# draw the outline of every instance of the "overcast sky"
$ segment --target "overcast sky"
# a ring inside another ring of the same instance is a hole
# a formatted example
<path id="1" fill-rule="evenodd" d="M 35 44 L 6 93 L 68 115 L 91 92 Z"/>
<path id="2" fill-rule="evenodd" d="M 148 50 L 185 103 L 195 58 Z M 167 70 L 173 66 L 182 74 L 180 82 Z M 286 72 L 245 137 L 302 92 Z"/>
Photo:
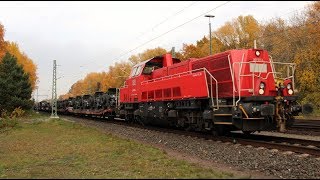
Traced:
<path id="1" fill-rule="evenodd" d="M 131 55 L 139 53 L 149 48 L 162 47 L 168 50 L 175 46 L 177 52 L 181 48 L 183 43 L 194 43 L 208 33 L 208 20 L 203 14 L 211 14 L 216 16 L 211 21 L 213 31 L 225 23 L 241 15 L 253 15 L 260 23 L 276 17 L 280 17 L 286 19 L 313 2 L 307 1 L 272 1 L 258 1 L 254 2 L 248 1 L 243 2 L 239 1 L 188 1 L 142 2 L 138 1 L 132 2 L 99 2 L 81 2 L 6 2 L 0 1 L 0 22 L 6 28 L 5 40 L 17 42 L 22 50 L 38 65 L 39 89 L 39 94 L 48 96 L 39 96 L 39 100 L 51 97 L 53 59 L 57 60 L 58 67 L 57 74 L 58 78 L 57 87 L 58 96 L 67 93 L 73 83 L 82 78 L 89 72 L 96 72 L 107 71 L 109 66 L 121 60 L 127 60 Z M 161 35 L 168 31 L 170 32 L 140 47 L 144 43 Z M 176 30 L 170 31 L 181 24 Z M 138 46 L 137 50 L 129 52 Z"/>

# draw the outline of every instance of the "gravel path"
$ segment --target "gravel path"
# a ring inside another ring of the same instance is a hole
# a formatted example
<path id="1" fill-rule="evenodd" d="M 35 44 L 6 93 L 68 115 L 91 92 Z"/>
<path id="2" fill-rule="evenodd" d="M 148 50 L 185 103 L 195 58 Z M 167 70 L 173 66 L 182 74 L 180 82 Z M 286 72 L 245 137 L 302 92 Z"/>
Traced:
<path id="1" fill-rule="evenodd" d="M 262 148 L 255 148 L 248 146 L 244 146 L 237 144 L 225 143 L 205 140 L 168 133 L 159 132 L 143 129 L 123 126 L 115 124 L 96 121 L 91 120 L 87 120 L 70 117 L 69 120 L 80 122 L 80 123 L 101 129 L 105 132 L 109 132 L 115 135 L 148 143 L 165 147 L 185 154 L 189 154 L 196 157 L 213 162 L 227 164 L 244 170 L 257 171 L 264 173 L 265 175 L 280 178 L 304 178 L 320 179 L 320 158 L 316 158 L 305 155 L 292 154 L 289 152 L 280 152 L 276 150 L 270 150 Z"/>

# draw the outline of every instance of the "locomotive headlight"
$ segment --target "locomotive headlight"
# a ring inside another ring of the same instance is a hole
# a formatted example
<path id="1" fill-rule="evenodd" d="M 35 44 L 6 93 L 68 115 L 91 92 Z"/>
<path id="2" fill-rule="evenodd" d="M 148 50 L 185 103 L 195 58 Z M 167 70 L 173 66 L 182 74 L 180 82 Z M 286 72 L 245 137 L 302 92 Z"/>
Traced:
<path id="1" fill-rule="evenodd" d="M 264 89 L 259 89 L 259 93 L 260 95 L 264 94 Z"/>
<path id="2" fill-rule="evenodd" d="M 292 87 L 293 86 L 289 83 L 288 85 L 287 83 L 287 89 L 291 89 Z"/>
<path id="3" fill-rule="evenodd" d="M 259 88 L 259 93 L 260 95 L 264 94 L 265 90 L 264 92 L 265 87 L 265 83 L 261 82 L 259 86 L 260 90 Z"/>
<path id="4" fill-rule="evenodd" d="M 260 56 L 260 52 L 258 51 L 256 51 L 255 54 L 258 58 Z"/>

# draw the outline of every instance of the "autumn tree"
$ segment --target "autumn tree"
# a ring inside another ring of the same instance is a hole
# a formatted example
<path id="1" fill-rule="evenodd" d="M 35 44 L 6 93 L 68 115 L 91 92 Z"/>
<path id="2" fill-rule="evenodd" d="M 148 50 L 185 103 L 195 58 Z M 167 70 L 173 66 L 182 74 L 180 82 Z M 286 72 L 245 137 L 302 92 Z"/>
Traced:
<path id="1" fill-rule="evenodd" d="M 143 52 L 144 53 L 139 53 L 136 55 L 132 55 L 129 59 L 130 62 L 134 65 L 138 63 L 154 57 L 157 56 L 163 55 L 164 54 L 168 52 L 164 49 L 160 47 L 159 47 L 152 49 L 148 49 Z"/>
<path id="2" fill-rule="evenodd" d="M 15 56 L 17 59 L 18 64 L 22 65 L 23 68 L 25 72 L 29 74 L 30 84 L 31 82 L 32 89 L 35 89 L 37 79 L 38 79 L 36 72 L 37 68 L 33 61 L 24 53 L 20 50 L 18 44 L 14 42 L 6 42 L 5 46 L 7 51 L 11 54 Z"/>
<path id="3" fill-rule="evenodd" d="M 320 73 L 319 75 L 320 69 L 319 65 L 320 63 L 320 54 L 319 50 L 320 44 L 320 31 L 318 27 L 318 24 L 320 20 L 320 2 L 314 2 L 304 11 L 296 13 L 287 21 L 280 18 L 273 19 L 262 25 L 262 35 L 259 42 L 261 47 L 267 50 L 272 57 L 274 61 L 296 63 L 295 74 L 296 88 L 299 92 L 300 100 L 305 103 L 310 101 L 320 109 L 320 105 L 319 101 L 320 97 L 318 92 L 320 87 Z"/>
<path id="4" fill-rule="evenodd" d="M 4 34 L 5 30 L 2 24 L 0 24 L 0 62 L 4 56 L 6 52 L 8 52 L 12 55 L 14 55 L 17 59 L 17 63 L 21 65 L 26 73 L 28 73 L 30 78 L 29 79 L 32 89 L 35 89 L 37 79 L 38 79 L 36 72 L 37 71 L 37 67 L 33 61 L 23 52 L 20 49 L 17 43 L 12 42 L 4 40 Z"/>
<path id="5" fill-rule="evenodd" d="M 318 110 L 320 109 L 320 100 L 319 102 L 320 96 L 319 92 L 320 86 L 320 53 L 319 49 L 320 45 L 320 31 L 318 23 L 320 22 L 320 2 L 315 2 L 308 8 L 305 22 L 303 26 L 299 26 L 303 28 L 303 32 L 300 33 L 303 37 L 299 40 L 297 45 L 298 47 L 294 57 L 294 61 L 297 65 L 297 69 L 296 74 L 298 87 L 302 96 L 302 102 L 311 102 L 315 105 Z M 307 31 L 307 35 L 303 36 L 306 33 Z"/>
<path id="6" fill-rule="evenodd" d="M 23 71 L 22 66 L 17 64 L 17 59 L 9 53 L 6 53 L 2 60 L 0 64 L 0 110 L 4 110 L 3 109 L 11 111 L 15 108 L 20 107 L 24 109 L 31 108 L 32 104 L 30 100 L 32 91 L 31 85 L 29 81 L 29 75 Z"/>
<path id="7" fill-rule="evenodd" d="M 3 26 L 0 22 L 0 59 L 2 59 L 5 54 L 5 46 L 4 35 L 4 31 L 5 31 Z"/>
<path id="8" fill-rule="evenodd" d="M 122 61 L 122 62 L 117 63 L 116 62 L 114 66 L 110 66 L 109 69 L 107 77 L 108 78 L 104 78 L 103 82 L 102 80 L 102 86 L 105 86 L 105 84 L 108 84 L 108 88 L 113 87 L 119 88 L 123 85 L 125 81 L 129 76 L 131 71 L 132 65 L 131 63 Z"/>
<path id="9" fill-rule="evenodd" d="M 77 82 L 72 85 L 68 93 L 66 93 L 70 95 L 64 95 L 60 97 L 63 99 L 65 99 L 71 97 L 69 96 L 74 97 L 80 95 L 84 95 L 86 93 L 84 89 L 84 85 L 83 80 L 78 80 Z"/>
<path id="10" fill-rule="evenodd" d="M 226 47 L 222 50 L 236 49 L 243 48 L 253 48 L 254 42 L 254 40 L 257 40 L 260 35 L 261 31 L 261 27 L 258 22 L 252 15 L 247 15 L 249 16 L 240 16 L 237 18 L 227 22 L 215 32 L 214 33 L 216 38 L 220 40 L 223 44 Z"/>
<path id="11" fill-rule="evenodd" d="M 208 38 L 204 36 L 202 39 L 197 41 L 195 45 L 193 44 L 183 44 L 182 50 L 181 51 L 183 59 L 185 60 L 189 58 L 197 58 L 204 57 L 210 55 L 210 42 Z M 213 54 L 221 52 L 224 48 L 223 45 L 217 38 L 213 37 L 212 38 L 212 52 Z"/>

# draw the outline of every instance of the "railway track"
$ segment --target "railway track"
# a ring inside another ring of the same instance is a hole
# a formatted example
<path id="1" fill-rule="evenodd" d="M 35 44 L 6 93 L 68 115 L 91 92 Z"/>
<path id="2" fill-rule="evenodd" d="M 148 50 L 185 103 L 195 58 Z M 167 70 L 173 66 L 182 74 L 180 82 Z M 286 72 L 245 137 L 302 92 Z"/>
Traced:
<path id="1" fill-rule="evenodd" d="M 308 154 L 316 157 L 320 157 L 320 141 L 306 140 L 302 139 L 279 137 L 275 136 L 257 135 L 258 134 L 245 135 L 241 133 L 233 133 L 233 132 L 226 136 L 214 136 L 210 133 L 205 133 L 186 131 L 175 129 L 171 129 L 159 127 L 149 126 L 144 126 L 137 124 L 130 124 L 124 121 L 90 118 L 90 120 L 100 121 L 100 122 L 117 124 L 120 125 L 129 126 L 137 128 L 141 128 L 154 131 L 165 133 L 170 133 L 190 137 L 192 137 L 205 140 L 218 141 L 235 144 L 248 145 L 259 148 L 274 149 L 302 154 Z M 67 118 L 76 121 L 82 119 L 88 120 L 88 117 L 69 116 L 61 115 L 59 116 Z"/>
<path id="2" fill-rule="evenodd" d="M 320 141 L 307 140 L 303 139 L 291 138 L 273 136 L 259 135 L 255 134 L 248 136 L 242 135 L 244 134 L 236 133 L 238 134 L 234 134 L 234 136 L 238 141 L 241 144 L 245 144 L 255 146 L 259 146 L 269 148 L 276 149 L 284 151 L 289 151 L 304 154 L 308 154 L 320 157 Z"/>
<path id="3" fill-rule="evenodd" d="M 307 131 L 320 132 L 320 120 L 308 120 L 296 119 L 295 122 L 291 128 L 290 126 L 290 129 L 302 131 Z"/>

